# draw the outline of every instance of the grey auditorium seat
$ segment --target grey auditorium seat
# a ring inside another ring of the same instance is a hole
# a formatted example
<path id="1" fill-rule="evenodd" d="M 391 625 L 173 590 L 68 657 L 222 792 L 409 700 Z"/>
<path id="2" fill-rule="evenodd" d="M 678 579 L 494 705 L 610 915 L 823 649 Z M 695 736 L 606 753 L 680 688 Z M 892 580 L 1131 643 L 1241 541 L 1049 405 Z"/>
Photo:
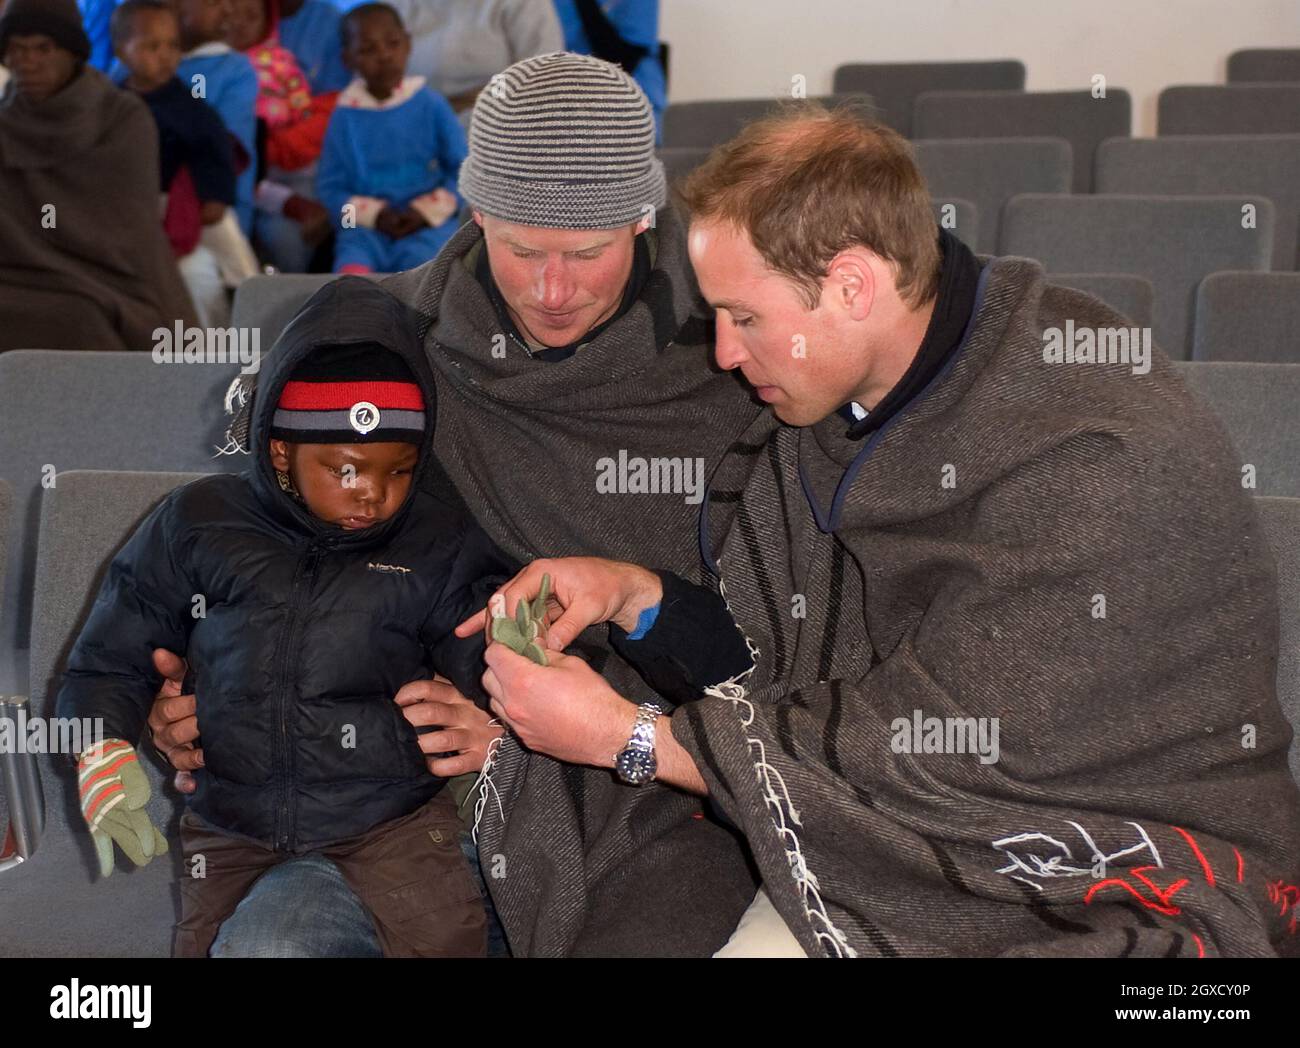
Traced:
<path id="1" fill-rule="evenodd" d="M 851 63 L 838 66 L 834 71 L 832 90 L 837 93 L 856 92 L 870 95 L 875 101 L 883 122 L 907 137 L 911 137 L 913 110 L 916 97 L 927 91 L 974 90 L 996 90 L 1023 91 L 1026 74 L 1025 65 L 1017 60 L 979 61 L 883 63 Z"/>
<path id="2" fill-rule="evenodd" d="M 1102 140 L 1131 133 L 1131 100 L 1127 91 L 1111 87 L 1103 98 L 1095 98 L 1090 91 L 1032 92 L 971 91 L 957 92 L 928 92 L 917 97 L 913 127 L 915 139 L 962 138 L 1058 137 L 1068 140 L 1072 149 L 1073 169 L 1071 188 L 1076 193 L 1091 192 L 1095 149 Z"/>
<path id="3" fill-rule="evenodd" d="M 19 350 L 0 354 L 0 475 L 13 489 L 13 520 L 4 593 L 5 621 L 0 622 L 0 690 L 26 691 L 27 651 L 40 494 L 52 473 L 75 469 L 235 471 L 245 468 L 246 456 L 218 456 L 228 420 L 223 408 L 224 393 L 240 369 L 240 364 L 156 363 L 150 352 L 105 352 Z"/>
<path id="4" fill-rule="evenodd" d="M 1096 192 L 1109 194 L 1200 195 L 1249 195 L 1269 198 L 1275 205 L 1274 249 L 1271 269 L 1292 271 L 1297 265 L 1297 246 L 1300 223 L 1300 134 L 1292 135 L 1173 135 L 1147 139 L 1117 138 L 1101 143 L 1096 159 Z"/>
<path id="5" fill-rule="evenodd" d="M 1224 423 L 1244 466 L 1253 466 L 1256 486 L 1252 490 L 1255 495 L 1300 498 L 1300 428 L 1296 407 L 1300 402 L 1300 365 L 1189 361 L 1178 363 L 1179 372 L 1185 383 L 1205 399 Z"/>
<path id="6" fill-rule="evenodd" d="M 1207 361 L 1235 361 L 1300 364 L 1300 273 L 1217 272 L 1204 277 L 1197 292 L 1192 359 Z M 1300 404 L 1296 415 L 1300 419 Z"/>
<path id="7" fill-rule="evenodd" d="M 1003 216 L 1001 253 L 1039 259 L 1049 273 L 1133 273 L 1149 278 L 1155 289 L 1153 328 L 1156 341 L 1173 359 L 1187 359 L 1191 353 L 1194 298 L 1197 285 L 1206 274 L 1222 269 L 1267 270 L 1272 254 L 1273 203 L 1258 197 L 1023 195 L 1009 201 Z M 1242 207 L 1252 207 L 1253 227 L 1244 227 Z"/>
<path id="8" fill-rule="evenodd" d="M 146 744 L 139 751 L 153 793 L 147 810 L 169 840 L 170 852 L 137 869 L 118 853 L 114 874 L 100 880 L 94 849 L 80 812 L 73 768 L 60 754 L 38 757 L 45 808 L 44 832 L 27 862 L 0 873 L 0 925 L 4 930 L 4 953 L 9 956 L 168 956 L 178 903 L 178 879 L 182 867 L 177 825 L 183 804 L 171 784 L 171 774 Z M 111 557 L 155 504 L 175 487 L 204 474 L 73 471 L 62 473 L 43 501 L 33 628 L 31 705 L 34 713 L 51 717 L 65 658 L 88 612 Z"/>
<path id="9" fill-rule="evenodd" d="M 1011 197 L 1024 193 L 1070 193 L 1072 174 L 1072 154 L 1070 144 L 1062 138 L 1009 138 L 1005 139 L 928 139 L 913 141 L 914 154 L 932 195 L 936 197 L 967 199 L 979 210 L 980 226 L 976 251 L 987 254 L 996 253 L 1003 207 Z"/>

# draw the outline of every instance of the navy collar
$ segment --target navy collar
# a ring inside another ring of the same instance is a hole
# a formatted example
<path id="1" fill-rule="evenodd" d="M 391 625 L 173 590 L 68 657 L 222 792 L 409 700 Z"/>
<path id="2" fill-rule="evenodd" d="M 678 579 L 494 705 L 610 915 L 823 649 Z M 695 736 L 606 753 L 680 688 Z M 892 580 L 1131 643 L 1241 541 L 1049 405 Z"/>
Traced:
<path id="1" fill-rule="evenodd" d="M 940 229 L 939 242 L 942 257 L 938 290 L 934 310 L 921 345 L 909 368 L 898 382 L 864 418 L 858 420 L 847 403 L 837 410 L 848 424 L 847 438 L 859 440 L 875 432 L 916 397 L 946 365 L 961 343 L 974 307 L 981 270 L 979 261 L 966 245 L 949 231 Z"/>

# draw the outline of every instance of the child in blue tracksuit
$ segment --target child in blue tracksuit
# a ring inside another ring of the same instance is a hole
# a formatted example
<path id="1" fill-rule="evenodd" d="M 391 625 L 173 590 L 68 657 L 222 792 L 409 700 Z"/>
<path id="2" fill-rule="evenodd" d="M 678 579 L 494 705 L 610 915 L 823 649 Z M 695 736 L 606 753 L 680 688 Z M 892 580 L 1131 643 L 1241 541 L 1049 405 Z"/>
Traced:
<path id="1" fill-rule="evenodd" d="M 396 11 L 386 4 L 368 3 L 354 9 L 343 18 L 344 60 L 357 76 L 340 95 L 325 138 L 317 176 L 317 195 L 337 224 L 334 270 L 341 273 L 398 272 L 431 260 L 457 229 L 456 216 L 462 203 L 457 192 L 458 171 L 468 149 L 464 133 L 447 99 L 427 88 L 424 78 L 404 75 L 411 41 Z"/>
<path id="2" fill-rule="evenodd" d="M 244 155 L 237 159 L 236 203 L 235 210 L 245 236 L 251 233 L 257 162 L 256 137 L 256 107 L 258 80 L 252 64 L 246 56 L 232 50 L 224 41 L 231 13 L 229 0 L 178 0 L 176 6 L 181 23 L 182 45 L 186 50 L 176 74 L 193 95 L 202 98 L 217 111 Z M 195 86 L 202 84 L 202 93 L 195 93 Z"/>

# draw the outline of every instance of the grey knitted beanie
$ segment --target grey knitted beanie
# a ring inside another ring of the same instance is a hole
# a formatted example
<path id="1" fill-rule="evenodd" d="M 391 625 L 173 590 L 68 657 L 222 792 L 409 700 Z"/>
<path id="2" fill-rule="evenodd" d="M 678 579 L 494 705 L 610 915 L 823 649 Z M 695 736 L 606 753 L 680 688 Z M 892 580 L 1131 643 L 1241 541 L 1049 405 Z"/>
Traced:
<path id="1" fill-rule="evenodd" d="M 606 229 L 628 224 L 665 205 L 667 194 L 664 170 L 655 153 L 655 124 L 651 107 L 638 85 L 620 67 L 590 56 L 559 52 L 521 60 L 494 77 L 478 96 L 472 116 L 468 155 L 459 172 L 459 190 L 468 203 L 484 213 L 512 223 L 563 229 Z"/>

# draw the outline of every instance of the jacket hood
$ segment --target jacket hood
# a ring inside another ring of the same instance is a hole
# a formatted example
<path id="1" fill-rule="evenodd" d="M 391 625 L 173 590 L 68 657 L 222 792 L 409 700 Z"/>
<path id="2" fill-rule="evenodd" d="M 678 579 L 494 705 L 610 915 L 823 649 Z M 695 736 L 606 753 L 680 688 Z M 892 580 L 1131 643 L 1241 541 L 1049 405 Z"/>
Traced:
<path id="1" fill-rule="evenodd" d="M 250 479 L 259 500 L 280 522 L 307 535 L 328 540 L 330 545 L 360 546 L 385 541 L 405 516 L 431 462 L 433 434 L 437 408 L 435 382 L 417 334 L 415 314 L 373 281 L 347 275 L 325 285 L 304 306 L 262 360 L 262 368 L 252 394 L 249 447 L 253 460 Z M 407 501 L 388 520 L 359 531 L 350 531 L 314 516 L 303 504 L 281 490 L 270 458 L 269 443 L 273 418 L 281 394 L 292 373 L 308 357 L 322 348 L 374 343 L 401 356 L 410 369 L 425 399 L 425 427 Z"/>

